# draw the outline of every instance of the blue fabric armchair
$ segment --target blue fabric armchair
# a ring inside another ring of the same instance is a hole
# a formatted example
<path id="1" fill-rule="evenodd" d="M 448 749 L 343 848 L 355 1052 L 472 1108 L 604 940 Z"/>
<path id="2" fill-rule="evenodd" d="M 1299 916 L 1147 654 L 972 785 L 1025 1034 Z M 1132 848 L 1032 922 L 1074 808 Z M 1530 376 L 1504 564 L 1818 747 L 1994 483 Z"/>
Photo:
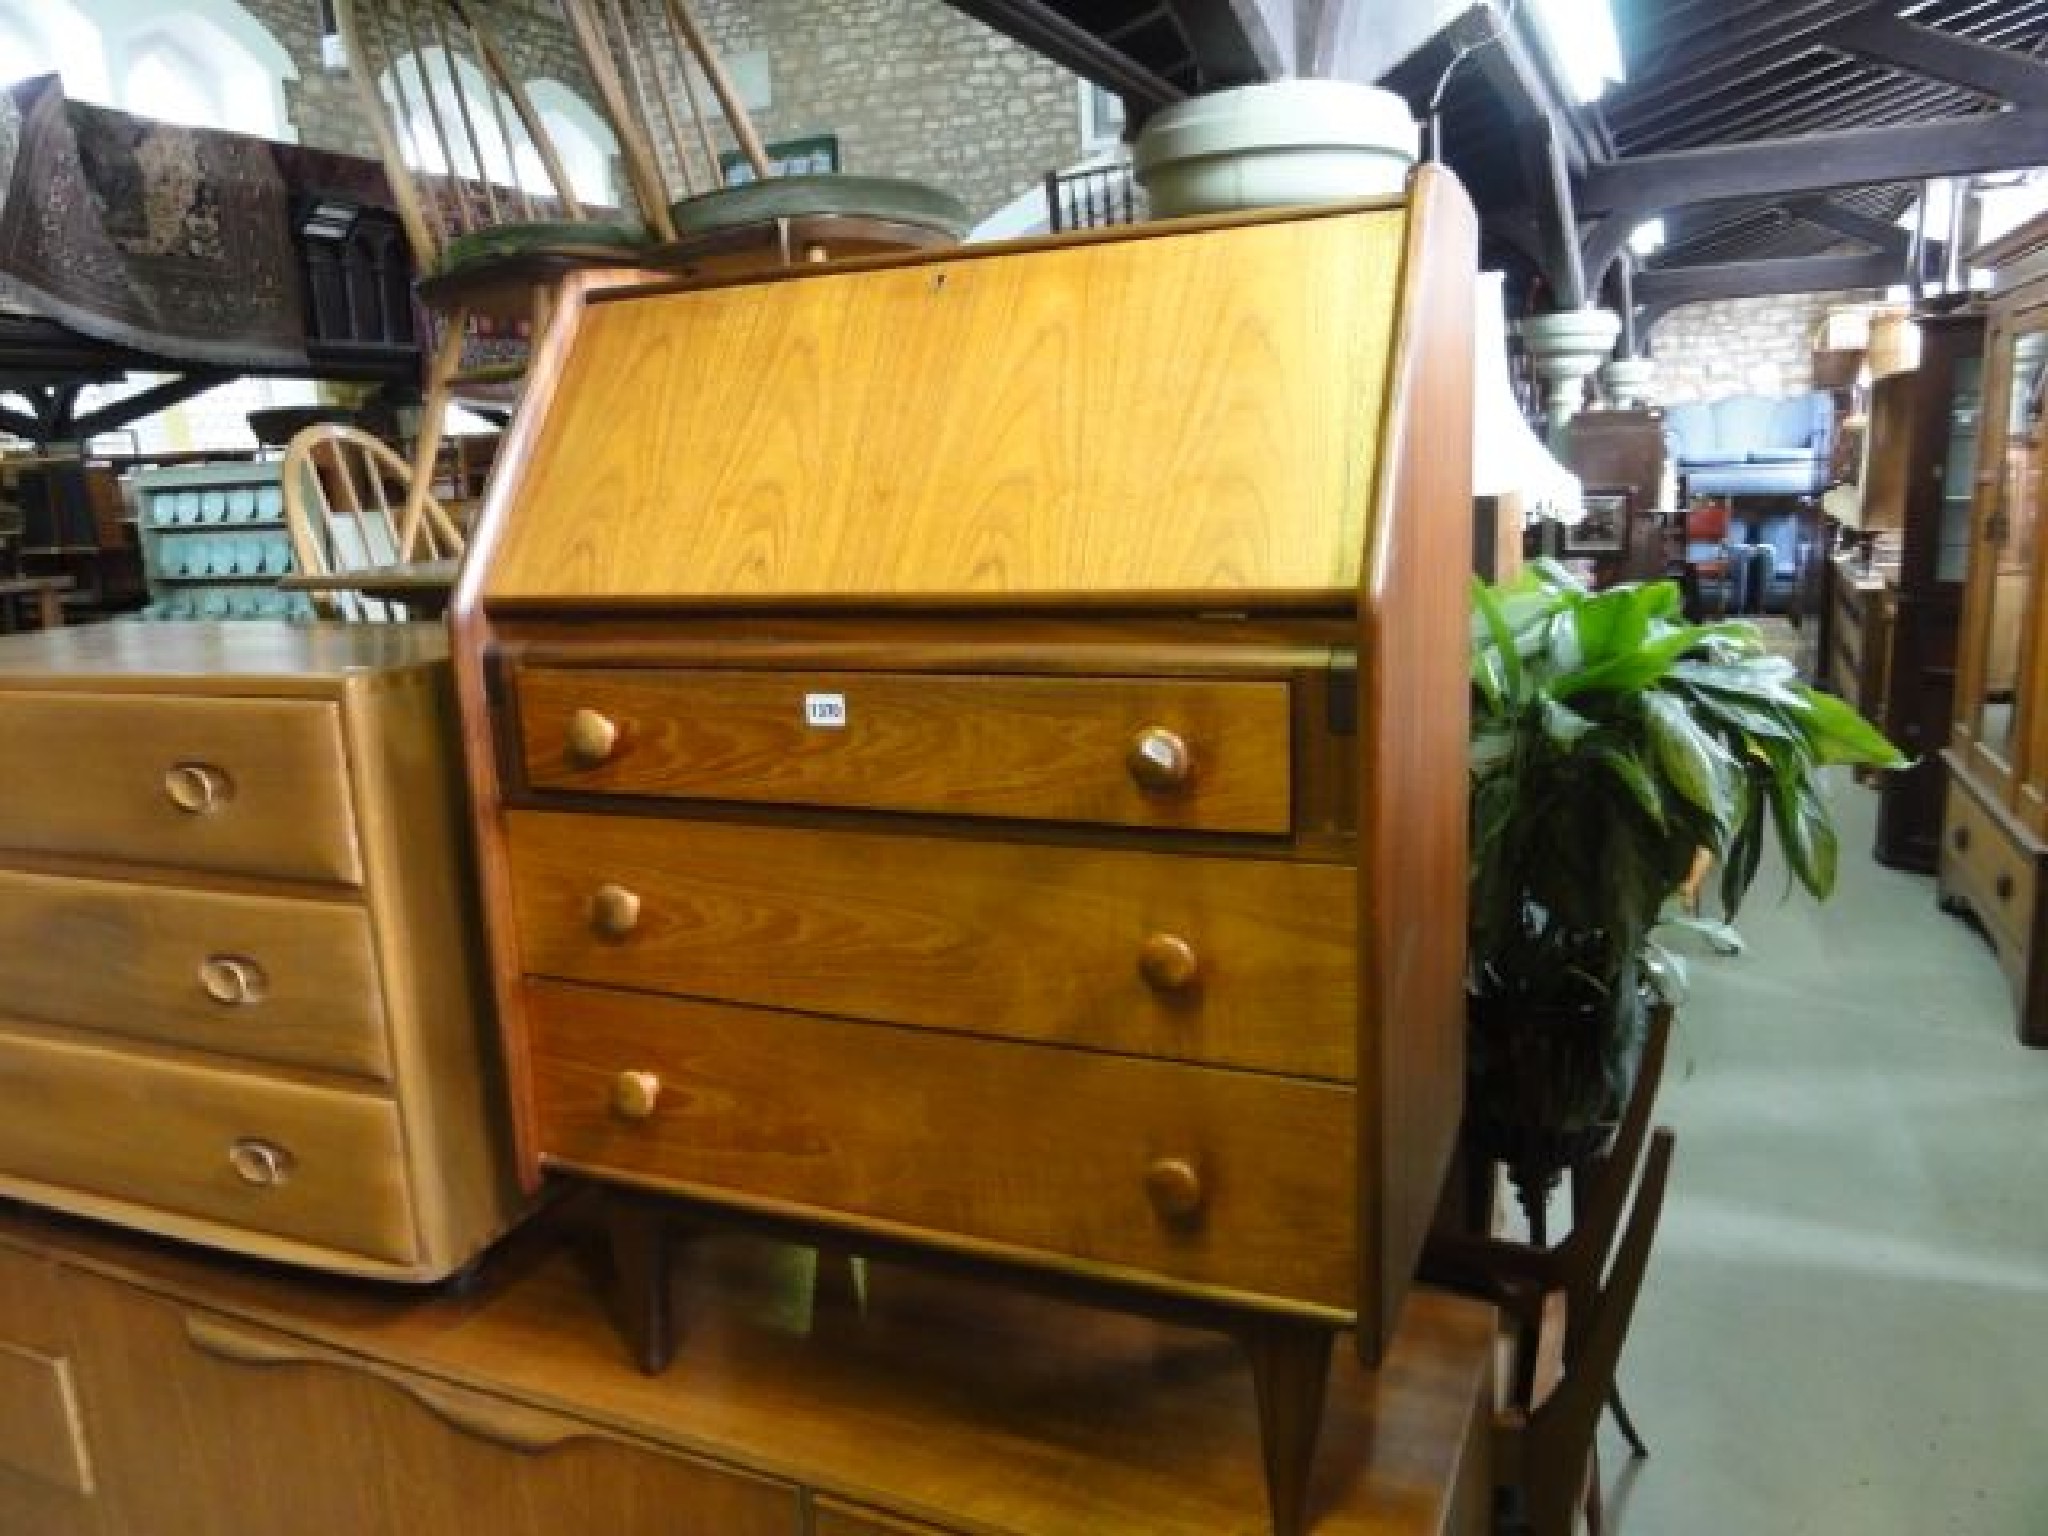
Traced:
<path id="1" fill-rule="evenodd" d="M 1666 445 L 1686 496 L 1813 496 L 1825 489 L 1830 468 L 1834 417 L 1830 395 L 1819 391 L 1783 399 L 1744 394 L 1665 407 Z"/>

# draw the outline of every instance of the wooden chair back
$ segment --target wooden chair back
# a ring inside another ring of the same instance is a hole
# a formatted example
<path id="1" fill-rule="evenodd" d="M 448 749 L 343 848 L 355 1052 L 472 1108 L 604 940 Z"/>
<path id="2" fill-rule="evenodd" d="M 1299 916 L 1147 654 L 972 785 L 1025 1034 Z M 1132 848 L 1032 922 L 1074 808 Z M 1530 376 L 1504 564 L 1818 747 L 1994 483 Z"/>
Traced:
<path id="1" fill-rule="evenodd" d="M 370 126 L 421 275 L 434 273 L 450 240 L 507 224 L 586 219 L 563 162 L 527 92 L 485 19 L 485 0 L 336 0 L 336 16 L 347 51 L 348 68 Z M 538 198 L 520 185 L 515 167 L 529 153 L 543 169 L 551 192 Z"/>
<path id="2" fill-rule="evenodd" d="M 714 190 L 722 184 L 718 147 L 704 93 L 689 65 L 694 61 L 723 115 L 731 139 L 759 179 L 771 175 L 767 157 L 739 94 L 687 0 L 560 0 L 588 73 L 596 84 L 620 148 L 626 174 L 646 225 L 664 242 L 677 236 L 668 208 L 675 200 Z"/>
<path id="3" fill-rule="evenodd" d="M 331 574 L 412 560 L 459 556 L 465 544 L 461 531 L 434 497 L 424 497 L 419 537 L 408 554 L 402 534 L 402 521 L 412 479 L 412 466 L 383 442 L 360 429 L 331 422 L 308 426 L 292 438 L 281 468 L 286 516 L 297 568 L 304 573 Z M 357 621 L 403 620 L 409 616 L 403 606 L 344 592 L 310 594 L 321 617 Z"/>

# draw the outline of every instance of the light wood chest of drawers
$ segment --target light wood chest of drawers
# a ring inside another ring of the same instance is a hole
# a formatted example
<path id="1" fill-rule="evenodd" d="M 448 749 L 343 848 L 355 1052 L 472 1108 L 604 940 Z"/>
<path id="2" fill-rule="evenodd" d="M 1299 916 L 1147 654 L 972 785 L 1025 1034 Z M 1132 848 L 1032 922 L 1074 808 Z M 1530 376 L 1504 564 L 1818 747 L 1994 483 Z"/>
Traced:
<path id="1" fill-rule="evenodd" d="M 444 635 L 431 627 L 165 624 L 77 629 L 0 639 L 0 1104 L 0 1193 L 220 1247 L 341 1271 L 427 1281 L 460 1268 L 518 1213 L 469 875 Z"/>
<path id="2" fill-rule="evenodd" d="M 1240 1327 L 1258 1364 L 1279 1527 L 1294 1527 L 1332 1329 L 1353 1328 L 1368 1359 L 1391 1332 L 1443 1175 L 1462 1097 L 1471 224 L 1456 186 L 1425 171 L 1411 201 L 862 264 L 759 283 L 570 295 L 506 453 L 453 611 L 497 983 L 527 1169 L 576 1173 L 835 1234 L 857 1252 L 905 1243 Z"/>

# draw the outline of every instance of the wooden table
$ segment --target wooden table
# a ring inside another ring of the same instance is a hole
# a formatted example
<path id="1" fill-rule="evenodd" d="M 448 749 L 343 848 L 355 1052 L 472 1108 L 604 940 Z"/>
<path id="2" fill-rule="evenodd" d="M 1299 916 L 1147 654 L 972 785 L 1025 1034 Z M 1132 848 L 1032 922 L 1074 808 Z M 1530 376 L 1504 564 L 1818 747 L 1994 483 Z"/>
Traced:
<path id="1" fill-rule="evenodd" d="M 299 573 L 283 577 L 278 584 L 280 590 L 313 593 L 351 593 L 365 599 L 404 605 L 410 617 L 419 620 L 438 619 L 445 614 L 460 566 L 458 558 L 442 558 L 322 573 Z"/>
<path id="2" fill-rule="evenodd" d="M 0 577 L 0 628 L 12 633 L 20 627 L 20 609 L 27 608 L 33 615 L 32 627 L 39 629 L 61 628 L 64 623 L 61 595 L 74 587 L 74 579 L 68 575 Z"/>
<path id="3" fill-rule="evenodd" d="M 0 1209 L 0 1531 L 56 1536 L 214 1536 L 226 1530 L 277 1536 L 556 1536 L 568 1530 L 619 1536 L 1070 1536 L 1079 1532 L 1190 1536 L 1264 1532 L 1266 1518 L 1250 1372 L 1229 1340 L 902 1266 L 865 1265 L 865 1303 L 816 1284 L 810 1252 L 731 1236 L 694 1243 L 678 1275 L 691 1320 L 672 1372 L 652 1379 L 631 1366 L 592 1280 L 602 1265 L 586 1211 L 566 1203 L 501 1246 L 467 1290 L 430 1292 L 293 1273 L 23 1209 Z M 1378 1372 L 1339 1350 L 1308 1512 L 1315 1536 L 1484 1532 L 1488 1514 L 1492 1312 L 1438 1292 L 1415 1290 Z"/>

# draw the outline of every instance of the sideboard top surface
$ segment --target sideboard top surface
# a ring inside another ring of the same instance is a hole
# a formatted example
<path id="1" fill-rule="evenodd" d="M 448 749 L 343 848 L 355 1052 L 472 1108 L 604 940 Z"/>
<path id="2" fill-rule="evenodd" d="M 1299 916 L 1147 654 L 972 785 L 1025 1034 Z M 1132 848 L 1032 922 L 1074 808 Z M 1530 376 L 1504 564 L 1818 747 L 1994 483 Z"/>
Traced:
<path id="1" fill-rule="evenodd" d="M 1366 559 L 1402 304 L 1409 205 L 1401 202 L 1108 240 L 1079 238 L 750 283 L 617 295 L 569 309 L 513 470 L 493 496 L 496 531 L 481 547 L 483 602 L 667 604 L 1116 602 L 1353 603 Z"/>
<path id="2" fill-rule="evenodd" d="M 196 693 L 244 691 L 272 684 L 339 684 L 352 676 L 379 671 L 420 668 L 445 662 L 448 652 L 447 632 L 440 624 L 340 625 L 250 621 L 235 623 L 108 623 L 0 637 L 0 684 L 10 688 L 116 687 L 147 691 L 169 688 Z"/>
<path id="3" fill-rule="evenodd" d="M 864 1302 L 816 1300 L 809 1253 L 750 1238 L 719 1237 L 692 1244 L 677 1281 L 692 1305 L 674 1369 L 656 1378 L 630 1364 L 589 1277 L 578 1212 L 532 1222 L 487 1262 L 470 1291 L 441 1295 L 285 1272 L 26 1211 L 0 1210 L 0 1254 L 51 1260 L 139 1286 L 180 1305 L 321 1345 L 367 1364 L 566 1415 L 648 1443 L 957 1530 L 1033 1533 L 1146 1530 L 1156 1536 L 1200 1536 L 1265 1529 L 1253 1387 L 1233 1339 L 911 1268 L 870 1263 Z M 1440 1532 L 1462 1476 L 1471 1417 L 1490 1374 L 1491 1309 L 1441 1292 L 1419 1290 L 1378 1372 L 1338 1351 L 1311 1504 L 1317 1536 Z"/>

